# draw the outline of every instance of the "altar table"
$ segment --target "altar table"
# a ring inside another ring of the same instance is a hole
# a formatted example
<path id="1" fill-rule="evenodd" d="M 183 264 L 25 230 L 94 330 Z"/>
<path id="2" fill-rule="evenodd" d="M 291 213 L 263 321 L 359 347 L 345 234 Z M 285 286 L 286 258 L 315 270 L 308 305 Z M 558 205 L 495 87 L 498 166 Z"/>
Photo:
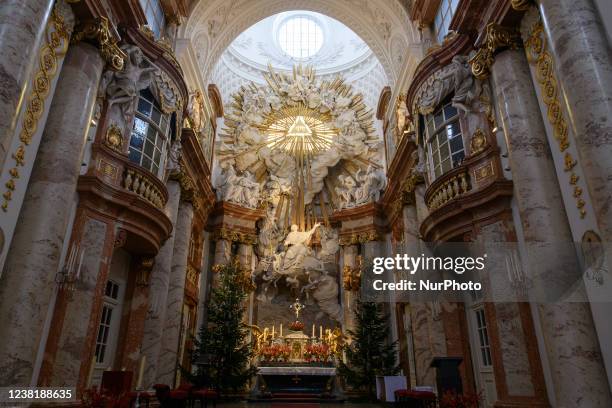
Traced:
<path id="1" fill-rule="evenodd" d="M 335 387 L 336 367 L 300 366 L 267 366 L 258 368 L 258 387 L 260 392 L 260 396 L 275 397 L 288 397 L 300 395 L 321 398 L 333 398 Z"/>

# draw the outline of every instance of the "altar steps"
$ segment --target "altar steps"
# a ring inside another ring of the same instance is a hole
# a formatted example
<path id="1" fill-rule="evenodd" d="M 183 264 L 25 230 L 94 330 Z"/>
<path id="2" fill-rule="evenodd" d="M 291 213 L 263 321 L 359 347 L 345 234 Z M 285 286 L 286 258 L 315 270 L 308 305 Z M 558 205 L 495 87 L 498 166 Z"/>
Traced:
<path id="1" fill-rule="evenodd" d="M 265 397 L 260 397 L 252 399 L 249 399 L 249 402 L 263 402 L 270 403 L 272 408 L 282 408 L 286 407 L 305 408 L 318 408 L 321 404 L 332 403 L 342 403 L 344 400 L 337 398 L 331 398 L 328 396 L 323 396 L 319 394 L 307 393 L 274 393 Z"/>

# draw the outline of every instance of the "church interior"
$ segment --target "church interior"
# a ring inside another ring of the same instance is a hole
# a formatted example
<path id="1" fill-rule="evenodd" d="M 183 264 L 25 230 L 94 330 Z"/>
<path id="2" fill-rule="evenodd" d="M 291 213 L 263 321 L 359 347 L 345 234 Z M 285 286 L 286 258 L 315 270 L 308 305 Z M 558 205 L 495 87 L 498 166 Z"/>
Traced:
<path id="1" fill-rule="evenodd" d="M 612 5 L 606 0 L 1 0 L 0 13 L 0 405 L 71 407 L 253 407 L 592 408 L 612 408 L 612 146 Z M 449 252 L 455 269 L 403 273 L 392 261 Z M 426 276 L 457 284 L 442 294 L 411 288 L 410 278 L 422 285 Z M 464 274 L 457 261 L 475 258 L 483 267 Z"/>

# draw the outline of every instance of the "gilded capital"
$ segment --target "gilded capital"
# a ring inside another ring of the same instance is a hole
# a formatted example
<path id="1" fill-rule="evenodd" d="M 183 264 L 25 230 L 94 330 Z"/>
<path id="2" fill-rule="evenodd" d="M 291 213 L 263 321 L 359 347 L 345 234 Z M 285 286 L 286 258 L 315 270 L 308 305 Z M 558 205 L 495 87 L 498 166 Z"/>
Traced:
<path id="1" fill-rule="evenodd" d="M 100 53 L 112 70 L 119 71 L 123 69 L 125 60 L 127 56 L 124 51 L 120 49 L 110 30 L 109 21 L 104 16 L 97 19 L 83 23 L 76 29 L 71 41 L 75 43 L 83 40 L 94 41 L 100 49 Z"/>
<path id="2" fill-rule="evenodd" d="M 494 56 L 497 51 L 502 48 L 510 48 L 515 49 L 521 46 L 520 36 L 516 30 L 493 23 L 487 25 L 484 44 L 469 61 L 472 68 L 472 72 L 475 77 L 482 80 L 487 78 L 490 73 L 490 68 L 494 61 Z"/>
<path id="3" fill-rule="evenodd" d="M 520 11 L 524 11 L 528 9 L 532 4 L 532 0 L 510 0 L 511 6 L 514 10 Z"/>
<path id="4" fill-rule="evenodd" d="M 222 227 L 213 231 L 211 238 L 212 241 L 224 240 L 232 242 L 236 242 L 248 245 L 254 245 L 257 241 L 257 237 L 254 233 L 252 234 L 245 232 L 227 228 Z"/>

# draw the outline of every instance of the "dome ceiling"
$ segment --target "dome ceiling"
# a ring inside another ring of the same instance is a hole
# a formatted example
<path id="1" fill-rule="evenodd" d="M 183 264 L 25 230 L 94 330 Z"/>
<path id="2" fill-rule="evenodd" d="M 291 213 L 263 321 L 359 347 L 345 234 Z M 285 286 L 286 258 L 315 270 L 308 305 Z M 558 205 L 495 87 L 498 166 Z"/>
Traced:
<path id="1" fill-rule="evenodd" d="M 277 70 L 283 69 L 288 70 L 292 69 L 293 65 L 301 63 L 316 66 L 319 74 L 331 73 L 341 71 L 371 55 L 371 50 L 355 33 L 343 24 L 334 19 L 318 13 L 302 11 L 283 12 L 267 18 L 252 26 L 237 37 L 227 50 L 242 61 L 252 66 L 265 70 L 268 63 L 272 64 L 273 68 Z M 300 53 L 292 52 L 292 48 L 296 51 L 304 51 L 301 58 Z M 308 49 L 309 44 L 313 52 L 309 54 Z M 307 46 L 300 49 L 300 45 Z"/>
<path id="2" fill-rule="evenodd" d="M 251 82 L 264 85 L 263 75 L 268 69 L 268 65 L 278 72 L 290 72 L 296 64 L 315 66 L 318 78 L 330 80 L 340 75 L 359 92 L 363 94 L 367 107 L 375 107 L 381 89 L 388 84 L 388 79 L 382 66 L 373 52 L 359 36 L 341 22 L 322 14 L 308 11 L 291 11 L 280 13 L 263 19 L 238 35 L 221 56 L 212 73 L 211 82 L 216 83 L 221 90 L 223 102 L 226 106 L 230 103 L 232 94 L 238 91 L 241 86 Z"/>

